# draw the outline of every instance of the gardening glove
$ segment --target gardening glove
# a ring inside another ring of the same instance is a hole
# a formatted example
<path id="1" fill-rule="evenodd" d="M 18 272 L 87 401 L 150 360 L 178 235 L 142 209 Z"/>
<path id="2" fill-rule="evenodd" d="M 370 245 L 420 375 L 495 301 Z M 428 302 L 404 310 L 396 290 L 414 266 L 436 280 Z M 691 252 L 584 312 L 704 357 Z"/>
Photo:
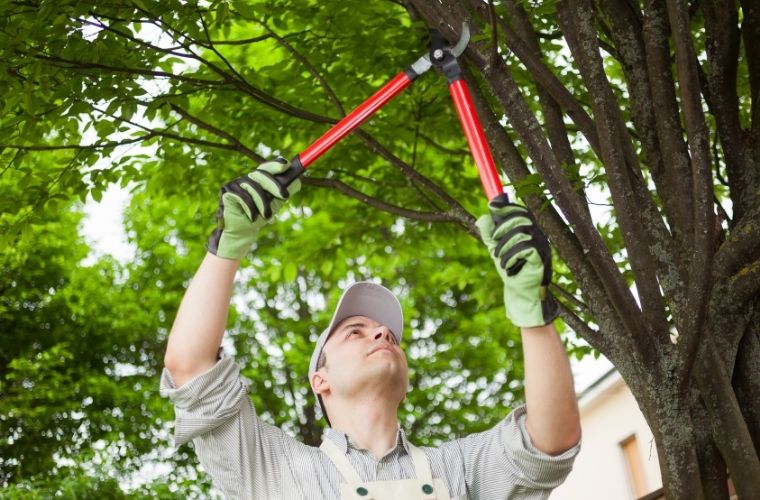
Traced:
<path id="1" fill-rule="evenodd" d="M 287 160 L 279 158 L 276 160 L 263 163 L 250 173 L 226 184 L 221 188 L 218 209 L 216 213 L 217 226 L 209 238 L 207 245 L 208 251 L 220 257 L 237 260 L 241 259 L 250 249 L 260 228 L 270 221 L 275 213 L 289 197 L 300 189 L 300 182 L 297 178 L 288 186 L 279 174 L 284 174 L 291 166 Z"/>
<path id="2" fill-rule="evenodd" d="M 504 300 L 507 317 L 518 327 L 536 327 L 551 323 L 558 316 L 558 305 L 547 289 L 552 277 L 551 250 L 547 239 L 537 226 L 535 220 L 526 208 L 509 202 L 505 196 L 500 196 L 489 204 L 490 214 L 481 216 L 476 223 L 480 231 L 482 239 L 492 255 L 498 272 L 504 283 Z"/>

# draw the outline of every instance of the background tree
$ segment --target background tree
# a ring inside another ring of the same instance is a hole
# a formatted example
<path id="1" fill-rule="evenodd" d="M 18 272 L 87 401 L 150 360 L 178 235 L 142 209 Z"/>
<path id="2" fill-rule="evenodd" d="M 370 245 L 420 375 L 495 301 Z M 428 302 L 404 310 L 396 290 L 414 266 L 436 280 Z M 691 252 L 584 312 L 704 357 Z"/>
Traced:
<path id="1" fill-rule="evenodd" d="M 146 4 L 28 3 L 5 2 L 0 30 L 3 71 L 2 158 L 2 312 L 0 332 L 9 349 L 2 353 L 0 423 L 0 480 L 11 498 L 84 497 L 106 491 L 152 497 L 207 496 L 208 484 L 198 480 L 188 448 L 169 459 L 172 411 L 156 390 L 166 335 L 183 292 L 203 254 L 221 184 L 247 170 L 276 147 L 298 151 L 341 115 L 312 78 L 317 71 L 287 44 L 293 38 L 320 45 L 321 66 L 336 66 L 341 85 L 327 88 L 350 106 L 362 101 L 387 75 L 387 68 L 375 66 L 384 49 L 386 67 L 398 64 L 392 37 L 411 29 L 410 17 L 399 8 L 384 17 L 386 6 L 367 12 L 367 24 L 356 25 L 358 2 L 326 11 L 314 5 L 297 16 L 275 5 L 266 8 L 275 16 L 252 22 L 253 9 L 238 5 L 250 19 L 223 3 L 202 6 Z M 471 213 L 483 210 L 475 169 L 462 169 L 462 138 L 440 82 L 420 86 L 378 118 L 376 130 L 336 150 L 276 224 L 267 228 L 242 273 L 225 348 L 237 357 L 252 385 L 251 395 L 262 416 L 309 443 L 318 443 L 322 430 L 305 377 L 313 343 L 346 281 L 373 277 L 394 286 L 403 299 L 408 327 L 405 343 L 410 358 L 412 386 L 401 415 L 405 425 L 422 444 L 491 427 L 522 396 L 519 334 L 504 321 L 499 290 L 480 285 L 494 273 L 480 242 L 461 233 L 476 234 Z M 132 191 L 126 230 L 137 253 L 124 265 L 107 258 L 91 263 L 77 229 L 81 216 L 76 200 L 99 199 L 107 186 L 117 182 Z M 167 26 L 190 26 L 203 18 L 224 52 L 217 53 L 184 37 L 178 49 Z M 135 489 L 134 479 L 150 468 L 173 471 L 167 478 Z M 209 68 L 232 60 L 247 77 L 232 74 L 231 85 L 212 81 L 227 74 Z M 379 51 L 364 29 L 386 34 L 388 47 Z M 279 101 L 254 86 L 253 81 L 294 101 L 283 108 Z M 405 42 L 402 53 L 419 52 L 425 33 Z M 365 67 L 332 57 L 351 48 Z M 444 129 L 425 109 L 441 110 Z M 436 182 L 417 170 L 418 164 L 436 174 Z M 280 36 L 262 22 L 280 26 Z"/>
<path id="2" fill-rule="evenodd" d="M 655 435 L 668 498 L 726 498 L 727 469 L 743 498 L 760 490 L 760 395 L 756 359 L 760 352 L 758 179 L 757 66 L 749 57 L 760 39 L 759 8 L 752 2 L 580 0 L 550 1 L 337 2 L 333 4 L 239 1 L 14 2 L 3 0 L 0 32 L 2 107 L 0 130 L 4 171 L 21 188 L 18 202 L 3 200 L 3 242 L 18 245 L 59 201 L 98 195 L 113 181 L 134 187 L 128 227 L 139 252 L 127 278 L 140 297 L 126 297 L 151 310 L 145 357 L 159 352 L 180 291 L 201 256 L 219 185 L 267 157 L 297 153 L 421 52 L 430 25 L 455 40 L 465 19 L 475 35 L 464 56 L 475 99 L 499 165 L 550 238 L 560 259 L 554 291 L 562 303 L 562 319 L 613 362 L 633 391 Z M 303 378 L 309 349 L 343 280 L 373 276 L 395 284 L 408 314 L 410 356 L 422 360 L 403 417 L 424 443 L 489 425 L 502 415 L 498 404 L 519 398 L 518 338 L 501 317 L 500 288 L 472 224 L 486 207 L 442 80 L 427 76 L 314 166 L 290 211 L 261 238 L 241 281 L 239 314 L 233 317 L 229 344 L 253 381 L 252 397 L 266 417 L 313 443 L 319 432 Z M 156 359 L 130 361 L 156 375 Z"/>

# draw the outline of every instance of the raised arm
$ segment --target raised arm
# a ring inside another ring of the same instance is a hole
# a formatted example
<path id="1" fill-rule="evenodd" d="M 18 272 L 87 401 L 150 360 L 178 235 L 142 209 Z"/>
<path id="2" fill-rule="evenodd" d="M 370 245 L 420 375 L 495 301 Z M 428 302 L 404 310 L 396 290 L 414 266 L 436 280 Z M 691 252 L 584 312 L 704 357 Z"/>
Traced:
<path id="1" fill-rule="evenodd" d="M 288 163 L 283 160 L 263 163 L 253 172 L 224 185 L 221 190 L 217 218 L 217 227 L 210 236 L 207 246 L 208 251 L 186 292 L 179 309 L 169 336 L 164 362 L 177 388 L 215 365 L 226 325 L 235 275 L 241 258 L 245 256 L 251 247 L 260 228 L 270 220 L 276 211 L 288 197 L 300 188 L 298 179 L 287 188 L 276 177 L 288 169 Z"/>
<path id="2" fill-rule="evenodd" d="M 525 371 L 525 389 L 527 413 L 526 427 L 535 447 L 548 454 L 555 455 L 562 453 L 577 444 L 580 439 L 580 423 L 579 412 L 569 360 L 554 325 L 550 324 L 545 326 L 521 329 L 522 335 Z"/>
<path id="3" fill-rule="evenodd" d="M 169 336 L 164 360 L 164 364 L 171 374 L 175 385 L 179 387 L 189 380 L 212 367 L 216 362 L 217 353 L 220 346 L 225 329 L 231 297 L 234 279 L 239 264 L 238 260 L 225 259 L 208 252 L 200 265 L 183 298 Z"/>
<path id="4" fill-rule="evenodd" d="M 527 413 L 526 427 L 534 446 L 545 453 L 555 455 L 562 453 L 577 444 L 580 439 L 580 417 L 569 362 L 563 346 L 552 323 L 558 313 L 557 304 L 547 290 L 552 275 L 550 246 L 546 238 L 537 226 L 531 214 L 523 207 L 497 199 L 490 203 L 491 214 L 479 218 L 478 225 L 484 242 L 491 252 L 498 271 L 504 283 L 504 300 L 507 317 L 517 326 L 521 327 L 525 367 L 525 388 Z"/>

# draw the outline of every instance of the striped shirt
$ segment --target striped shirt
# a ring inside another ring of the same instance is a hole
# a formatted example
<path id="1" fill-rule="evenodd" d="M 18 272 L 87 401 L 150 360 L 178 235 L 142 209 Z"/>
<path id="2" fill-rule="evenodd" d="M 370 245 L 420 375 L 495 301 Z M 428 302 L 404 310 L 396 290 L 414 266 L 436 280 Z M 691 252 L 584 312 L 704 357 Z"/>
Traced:
<path id="1" fill-rule="evenodd" d="M 232 357 L 223 357 L 214 367 L 177 389 L 165 368 L 161 378 L 161 394 L 171 400 L 176 408 L 175 445 L 180 445 L 192 440 L 201 465 L 212 478 L 214 485 L 232 499 L 302 499 L 309 500 L 338 499 L 342 477 L 333 464 L 319 448 L 305 445 L 278 428 L 263 421 L 256 415 L 248 395 L 248 384 L 240 375 L 238 367 Z M 553 488 L 561 484 L 569 473 L 580 444 L 557 456 L 544 454 L 532 445 L 524 424 L 525 406 L 516 409 L 505 419 L 490 430 L 446 442 L 440 446 L 422 448 L 430 463 L 433 477 L 444 479 L 452 499 L 546 499 Z M 347 435 L 329 428 L 324 438 L 336 442 L 365 482 L 416 478 L 404 431 L 399 430 L 396 446 L 378 461 L 367 450 L 359 449 Z"/>

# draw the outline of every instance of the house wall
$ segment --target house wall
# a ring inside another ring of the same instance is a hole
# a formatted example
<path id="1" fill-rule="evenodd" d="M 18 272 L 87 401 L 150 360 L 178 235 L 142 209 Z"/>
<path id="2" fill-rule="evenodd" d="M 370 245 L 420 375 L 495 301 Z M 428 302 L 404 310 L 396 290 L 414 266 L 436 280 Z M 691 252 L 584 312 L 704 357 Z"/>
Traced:
<path id="1" fill-rule="evenodd" d="M 636 402 L 627 386 L 616 371 L 611 371 L 579 398 L 583 436 L 582 447 L 572 471 L 564 484 L 553 491 L 551 500 L 628 500 L 636 498 L 630 470 L 620 444 L 634 435 L 641 466 L 641 477 L 644 494 L 662 487 L 656 448 L 653 436 Z"/>

